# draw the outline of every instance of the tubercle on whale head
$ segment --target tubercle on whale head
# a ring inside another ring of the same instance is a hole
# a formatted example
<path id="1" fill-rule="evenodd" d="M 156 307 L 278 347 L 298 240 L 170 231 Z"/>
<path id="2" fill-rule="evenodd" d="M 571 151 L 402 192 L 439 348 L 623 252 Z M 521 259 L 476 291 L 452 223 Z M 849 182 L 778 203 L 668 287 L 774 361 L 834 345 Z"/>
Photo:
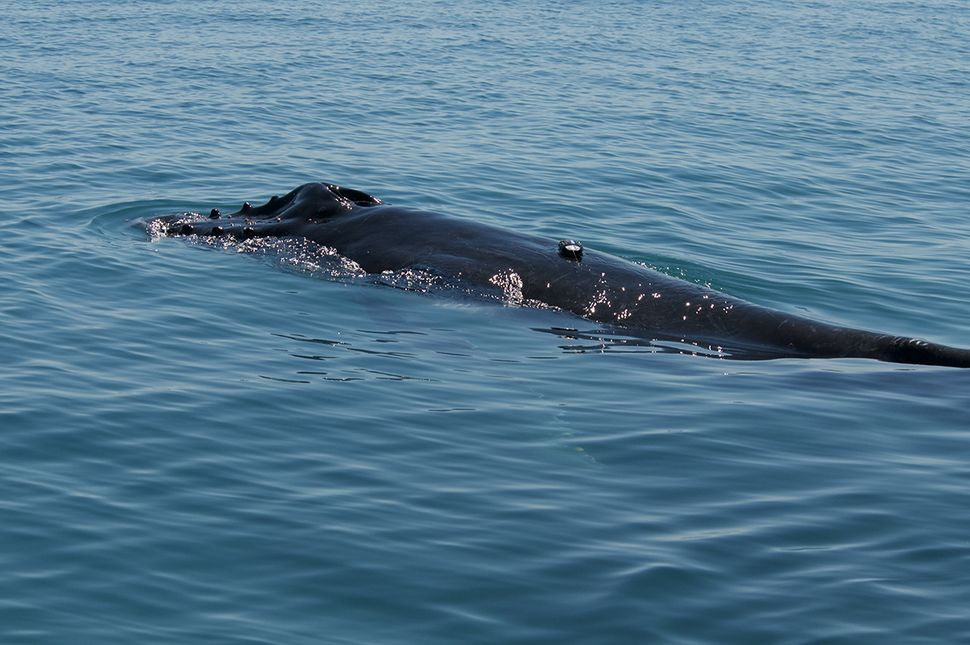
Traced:
<path id="1" fill-rule="evenodd" d="M 176 223 L 164 230 L 168 236 L 180 236 L 221 237 L 226 236 L 240 240 L 247 240 L 259 236 L 259 230 L 255 227 L 241 221 L 235 225 L 227 221 L 226 226 L 213 222 L 208 222 L 204 221 Z"/>

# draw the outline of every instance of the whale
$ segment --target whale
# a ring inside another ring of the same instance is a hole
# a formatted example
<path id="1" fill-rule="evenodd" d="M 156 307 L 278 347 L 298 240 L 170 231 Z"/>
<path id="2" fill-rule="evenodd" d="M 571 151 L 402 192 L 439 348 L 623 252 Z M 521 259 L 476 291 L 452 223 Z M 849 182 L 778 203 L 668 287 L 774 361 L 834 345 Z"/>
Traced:
<path id="1" fill-rule="evenodd" d="M 841 326 L 762 306 L 652 269 L 641 264 L 587 247 L 576 241 L 549 239 L 443 213 L 393 205 L 362 191 L 326 182 L 311 182 L 257 206 L 247 202 L 235 212 L 225 214 L 214 208 L 208 212 L 165 216 L 155 219 L 163 235 L 246 240 L 261 238 L 306 238 L 349 260 L 371 275 L 415 270 L 485 291 L 503 290 L 515 302 L 557 309 L 646 341 L 674 343 L 677 351 L 734 360 L 861 358 L 906 364 L 970 368 L 970 350 L 943 345 L 921 339 Z"/>

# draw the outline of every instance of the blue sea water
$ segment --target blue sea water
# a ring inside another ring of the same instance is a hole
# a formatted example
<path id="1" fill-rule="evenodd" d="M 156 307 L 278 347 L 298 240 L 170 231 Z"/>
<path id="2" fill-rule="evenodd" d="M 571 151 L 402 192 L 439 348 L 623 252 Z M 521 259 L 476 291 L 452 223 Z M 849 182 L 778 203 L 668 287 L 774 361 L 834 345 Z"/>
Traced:
<path id="1" fill-rule="evenodd" d="M 4 0 L 0 27 L 0 643 L 970 643 L 970 374 L 960 370 L 849 360 L 722 361 L 539 333 L 536 328 L 591 326 L 566 314 L 331 279 L 298 254 L 247 254 L 147 236 L 137 223 L 154 215 L 254 203 L 316 179 L 370 191 L 389 202 L 441 211 L 555 239 L 566 237 L 761 304 L 843 324 L 970 345 L 970 5 L 942 0 L 454 2 L 57 2 Z"/>

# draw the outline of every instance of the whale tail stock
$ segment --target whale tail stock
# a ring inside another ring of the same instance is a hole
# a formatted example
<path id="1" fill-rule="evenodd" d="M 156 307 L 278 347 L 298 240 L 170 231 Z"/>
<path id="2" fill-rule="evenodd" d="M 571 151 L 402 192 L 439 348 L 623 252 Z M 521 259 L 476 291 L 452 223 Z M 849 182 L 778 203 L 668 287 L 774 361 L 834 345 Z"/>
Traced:
<path id="1" fill-rule="evenodd" d="M 727 352 L 726 358 L 749 360 L 780 358 L 863 358 L 895 363 L 919 365 L 970 368 L 970 349 L 952 347 L 915 338 L 834 325 L 753 305 L 739 305 L 731 312 L 737 316 L 730 325 L 721 326 L 721 339 L 702 333 L 695 335 L 713 345 L 723 345 Z M 756 336 L 751 334 L 750 329 L 758 329 Z"/>
<path id="2" fill-rule="evenodd" d="M 970 350 L 933 343 L 920 339 L 895 336 L 882 336 L 872 357 L 881 360 L 891 362 L 964 368 L 970 368 Z"/>
<path id="3" fill-rule="evenodd" d="M 828 325 L 821 323 L 809 322 L 807 326 L 811 331 L 805 330 L 799 335 L 785 333 L 786 339 L 780 344 L 795 351 L 796 356 L 823 358 L 866 358 L 895 363 L 963 368 L 970 368 L 970 349 L 957 348 L 927 341 L 922 339 Z M 797 322 L 794 327 L 801 327 Z"/>

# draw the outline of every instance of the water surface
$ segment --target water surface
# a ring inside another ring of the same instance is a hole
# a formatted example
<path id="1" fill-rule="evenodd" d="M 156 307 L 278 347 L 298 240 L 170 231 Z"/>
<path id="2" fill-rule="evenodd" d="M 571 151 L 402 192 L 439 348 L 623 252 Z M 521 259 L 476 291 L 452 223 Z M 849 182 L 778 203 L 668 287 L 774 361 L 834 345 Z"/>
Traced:
<path id="1" fill-rule="evenodd" d="M 566 314 L 331 279 L 303 263 L 147 237 L 134 223 L 154 215 L 261 201 L 310 180 L 336 181 L 402 205 L 434 209 L 553 239 L 567 237 L 754 302 L 834 322 L 970 347 L 968 268 L 970 8 L 959 2 L 734 2 L 308 3 L 9 2 L 0 25 L 0 558 L 0 639 L 5 643 L 543 643 L 962 642 L 970 632 L 968 373 L 857 360 L 786 360 L 739 364 L 542 334 L 533 329 L 583 325 Z"/>

